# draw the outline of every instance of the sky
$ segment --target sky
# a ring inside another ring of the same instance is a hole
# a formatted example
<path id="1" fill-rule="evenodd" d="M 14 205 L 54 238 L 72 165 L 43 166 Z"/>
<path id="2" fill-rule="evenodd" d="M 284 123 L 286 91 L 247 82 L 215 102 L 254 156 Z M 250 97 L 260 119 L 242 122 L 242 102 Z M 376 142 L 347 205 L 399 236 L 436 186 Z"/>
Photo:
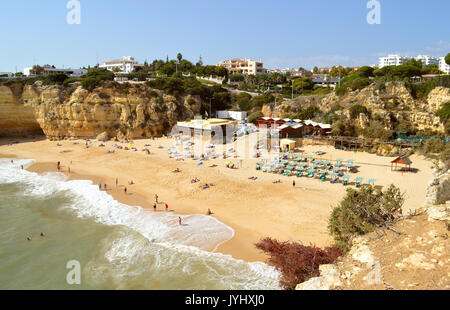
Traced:
<path id="1" fill-rule="evenodd" d="M 213 0 L 71 0 L 80 2 L 80 24 L 68 24 L 67 16 L 71 9 L 66 7 L 69 0 L 16 0 L 12 1 L 2 0 L 0 4 L 0 71 L 12 73 L 37 64 L 51 64 L 57 67 L 74 68 L 92 66 L 96 63 L 131 55 L 141 62 L 157 59 L 175 58 L 178 52 L 182 53 L 184 58 L 196 63 L 201 55 L 204 64 L 216 64 L 223 60 L 233 58 L 249 58 L 263 61 L 266 68 L 308 68 L 339 65 L 354 66 L 378 64 L 378 58 L 389 53 L 399 53 L 408 56 L 423 54 L 434 56 L 444 56 L 450 52 L 450 0 L 370 0 L 380 2 L 381 24 L 369 24 L 366 18 L 371 9 L 366 7 L 369 0 L 229 0 L 225 1 Z"/>

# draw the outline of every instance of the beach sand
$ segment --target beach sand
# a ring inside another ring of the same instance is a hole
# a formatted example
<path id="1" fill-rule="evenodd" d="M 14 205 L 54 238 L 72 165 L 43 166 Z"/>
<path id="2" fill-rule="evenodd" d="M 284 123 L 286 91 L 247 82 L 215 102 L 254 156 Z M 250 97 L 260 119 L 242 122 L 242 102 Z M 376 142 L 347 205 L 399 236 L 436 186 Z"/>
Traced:
<path id="1" fill-rule="evenodd" d="M 265 173 L 255 170 L 256 159 L 245 159 L 241 169 L 227 169 L 224 164 L 230 159 L 217 159 L 206 161 L 203 166 L 198 166 L 198 160 L 176 161 L 168 157 L 167 150 L 173 143 L 173 139 L 161 138 L 154 140 L 137 140 L 133 142 L 138 151 L 119 150 L 112 147 L 116 142 L 107 142 L 105 147 L 99 147 L 99 143 L 94 143 L 92 147 L 86 149 L 84 140 L 54 142 L 41 138 L 34 141 L 30 139 L 0 139 L 0 158 L 34 158 L 37 162 L 28 170 L 40 173 L 57 171 L 56 162 L 61 161 L 61 171 L 69 175 L 71 179 L 90 179 L 96 184 L 107 184 L 109 194 L 119 201 L 128 205 L 145 207 L 153 211 L 154 195 L 159 195 L 158 212 L 164 212 L 164 203 L 168 204 L 170 212 L 178 214 L 205 214 L 209 208 L 215 217 L 235 231 L 234 238 L 218 247 L 217 251 L 249 262 L 266 260 L 267 256 L 253 245 L 264 237 L 271 237 L 283 241 L 294 241 L 321 246 L 332 245 L 332 240 L 327 231 L 328 219 L 332 209 L 344 197 L 346 188 L 340 184 L 333 184 L 315 179 L 289 177 Z M 425 200 L 427 183 L 432 179 L 432 162 L 419 156 L 411 155 L 412 165 L 418 172 L 412 173 L 391 172 L 390 161 L 394 158 L 378 156 L 366 153 L 340 151 L 328 146 L 304 146 L 303 150 L 310 154 L 321 149 L 327 153 L 320 158 L 327 160 L 346 159 L 354 159 L 360 171 L 357 175 L 366 179 L 375 178 L 377 185 L 386 186 L 393 183 L 406 193 L 405 211 L 422 207 Z M 215 185 L 207 189 L 202 189 L 201 184 L 210 183 Z M 196 177 L 200 179 L 199 183 L 192 184 L 190 180 Z M 149 155 L 141 150 L 147 148 L 153 153 Z M 181 169 L 182 173 L 172 173 L 177 168 Z M 115 186 L 115 179 L 119 178 L 119 187 Z M 257 181 L 248 180 L 253 176 L 258 177 Z M 272 184 L 279 179 L 283 182 L 280 184 Z M 115 150 L 115 154 L 108 154 L 108 150 Z M 127 185 L 131 179 L 135 184 Z M 294 179 L 297 186 L 291 186 Z M 126 147 L 126 143 L 116 144 Z M 67 173 L 69 165 L 71 173 Z M 128 191 L 125 195 L 124 186 Z M 214 163 L 217 167 L 211 168 Z"/>

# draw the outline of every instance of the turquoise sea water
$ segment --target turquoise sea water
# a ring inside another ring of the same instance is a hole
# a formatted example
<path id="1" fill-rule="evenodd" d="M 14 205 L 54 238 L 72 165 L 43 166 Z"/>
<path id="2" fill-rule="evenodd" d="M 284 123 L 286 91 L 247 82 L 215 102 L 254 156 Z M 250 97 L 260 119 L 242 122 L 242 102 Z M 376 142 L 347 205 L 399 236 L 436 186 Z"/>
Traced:
<path id="1" fill-rule="evenodd" d="M 67 181 L 63 175 L 57 174 L 40 175 L 20 169 L 21 165 L 28 166 L 33 160 L 20 160 L 0 159 L 0 289 L 192 289 L 278 289 L 278 274 L 273 268 L 261 263 L 247 263 L 225 255 L 208 251 L 232 237 L 234 233 L 232 229 L 211 217 L 201 215 L 183 216 L 183 222 L 187 225 L 182 227 L 176 224 L 177 214 L 157 213 L 121 204 L 89 181 Z M 67 274 L 72 270 L 67 268 L 67 262 L 77 260 L 81 267 L 81 284 L 71 285 L 66 282 Z M 42 231 L 46 236 L 40 237 Z"/>

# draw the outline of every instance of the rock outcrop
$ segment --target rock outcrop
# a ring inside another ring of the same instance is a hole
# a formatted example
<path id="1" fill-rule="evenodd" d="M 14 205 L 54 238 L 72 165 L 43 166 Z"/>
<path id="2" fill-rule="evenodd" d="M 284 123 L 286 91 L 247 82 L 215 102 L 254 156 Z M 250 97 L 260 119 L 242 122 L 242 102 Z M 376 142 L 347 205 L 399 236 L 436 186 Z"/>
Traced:
<path id="1" fill-rule="evenodd" d="M 419 209 L 415 214 L 405 216 L 395 224 L 395 229 L 401 232 L 401 235 L 391 231 L 379 231 L 355 238 L 352 243 L 352 249 L 346 256 L 342 257 L 333 265 L 320 265 L 320 276 L 311 279 L 297 286 L 297 290 L 327 290 L 331 289 L 346 290 L 409 290 L 413 289 L 428 290 L 449 290 L 450 255 L 448 237 L 450 208 L 447 204 Z"/>
<path id="2" fill-rule="evenodd" d="M 408 90 L 403 82 L 389 82 L 379 87 L 375 83 L 359 91 L 349 91 L 345 96 L 339 96 L 334 93 L 326 95 L 302 96 L 298 97 L 293 100 L 289 100 L 278 106 L 274 112 L 266 108 L 263 112 L 265 116 L 284 115 L 289 114 L 294 115 L 309 106 L 313 105 L 317 106 L 323 111 L 327 112 L 338 105 L 344 108 L 338 113 L 349 116 L 349 108 L 354 105 L 363 105 L 371 111 L 371 116 L 376 119 L 381 120 L 387 129 L 394 130 L 395 124 L 403 121 L 408 122 L 415 126 L 419 130 L 431 130 L 444 133 L 445 127 L 435 113 L 441 108 L 443 104 L 450 101 L 450 88 L 442 87 L 436 87 L 430 92 L 425 100 L 415 99 Z M 368 120 L 359 118 L 358 122 L 363 128 L 368 124 Z"/>
<path id="3" fill-rule="evenodd" d="M 64 87 L 57 85 L 43 85 L 40 81 L 30 85 L 26 85 L 18 89 L 11 86 L 0 86 L 0 135 L 27 134 L 38 132 L 42 132 L 50 139 L 54 140 L 72 137 L 77 138 L 95 138 L 104 131 L 109 137 L 126 138 L 143 138 L 165 134 L 178 121 L 191 118 L 200 111 L 201 103 L 199 98 L 189 96 L 176 98 L 152 89 L 145 85 L 121 85 L 115 82 L 89 91 L 76 84 Z"/>

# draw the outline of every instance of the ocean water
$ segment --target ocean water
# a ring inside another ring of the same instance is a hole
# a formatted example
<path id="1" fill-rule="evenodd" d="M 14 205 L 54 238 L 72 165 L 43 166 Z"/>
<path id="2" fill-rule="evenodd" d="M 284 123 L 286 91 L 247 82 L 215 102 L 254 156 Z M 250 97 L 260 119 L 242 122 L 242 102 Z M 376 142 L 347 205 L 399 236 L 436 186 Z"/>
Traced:
<path id="1" fill-rule="evenodd" d="M 101 191 L 90 181 L 68 181 L 63 174 L 51 173 L 41 175 L 21 169 L 21 165 L 28 167 L 34 160 L 0 159 L 0 289 L 150 289 L 163 290 L 198 289 L 202 290 L 253 289 L 279 289 L 279 274 L 271 267 L 263 263 L 247 263 L 219 253 L 212 252 L 217 246 L 233 237 L 235 231 L 212 217 L 204 215 L 182 216 L 184 226 L 177 225 L 178 215 L 164 212 L 155 212 L 119 203 L 106 193 Z M 77 260 L 81 267 L 81 284 L 70 285 L 67 281 L 67 274 L 73 270 L 67 268 L 67 262 Z M 46 236 L 40 237 L 42 231 Z"/>

